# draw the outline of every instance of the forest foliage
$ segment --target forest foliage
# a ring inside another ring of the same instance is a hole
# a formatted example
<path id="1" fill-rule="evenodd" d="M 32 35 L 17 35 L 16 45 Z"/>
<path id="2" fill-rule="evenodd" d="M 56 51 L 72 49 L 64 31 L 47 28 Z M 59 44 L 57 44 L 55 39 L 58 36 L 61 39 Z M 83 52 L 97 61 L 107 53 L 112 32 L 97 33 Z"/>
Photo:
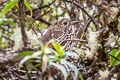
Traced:
<path id="1" fill-rule="evenodd" d="M 120 79 L 120 41 L 120 0 L 1 0 L 0 3 L 0 79 L 4 80 L 9 79 L 31 80 L 35 79 L 35 80 L 39 79 L 46 80 L 53 80 L 57 79 L 62 80 L 111 80 L 115 77 L 116 80 Z M 44 45 L 41 40 L 42 37 L 48 28 L 54 23 L 61 18 L 67 18 L 73 21 L 79 22 L 74 25 L 79 32 L 79 39 L 80 43 L 78 43 L 74 51 L 65 51 L 63 46 L 58 43 L 53 39 L 49 41 Z"/>

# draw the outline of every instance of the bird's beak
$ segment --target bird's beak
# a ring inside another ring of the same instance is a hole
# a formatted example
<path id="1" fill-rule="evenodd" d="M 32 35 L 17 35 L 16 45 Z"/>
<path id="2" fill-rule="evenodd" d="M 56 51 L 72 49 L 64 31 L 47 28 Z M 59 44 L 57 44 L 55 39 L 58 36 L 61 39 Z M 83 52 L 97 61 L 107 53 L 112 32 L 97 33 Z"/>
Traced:
<path id="1" fill-rule="evenodd" d="M 80 23 L 80 21 L 72 21 L 71 24 L 74 25 Z"/>

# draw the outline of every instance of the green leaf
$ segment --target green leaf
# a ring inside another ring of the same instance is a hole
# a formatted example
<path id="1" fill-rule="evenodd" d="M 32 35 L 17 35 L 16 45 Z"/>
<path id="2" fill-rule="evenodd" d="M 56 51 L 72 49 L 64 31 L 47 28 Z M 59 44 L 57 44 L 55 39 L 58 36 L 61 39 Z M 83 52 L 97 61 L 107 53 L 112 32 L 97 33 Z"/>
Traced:
<path id="1" fill-rule="evenodd" d="M 58 53 L 60 57 L 64 57 L 64 49 L 61 45 L 56 42 L 55 42 L 51 44 L 53 45 L 53 46 Z"/>
<path id="2" fill-rule="evenodd" d="M 50 48 L 48 49 L 52 52 L 50 53 L 54 53 L 56 55 L 54 56 L 59 56 L 59 54 L 54 50 Z M 46 49 L 47 49 L 47 48 L 46 47 Z M 46 53 L 46 50 L 45 51 Z"/>
<path id="3" fill-rule="evenodd" d="M 31 56 L 33 58 L 35 58 L 42 55 L 43 54 L 42 51 L 36 51 L 38 52 L 34 52 Z"/>
<path id="4" fill-rule="evenodd" d="M 47 54 L 52 53 L 52 49 L 50 48 L 45 48 L 44 50 L 44 54 L 45 53 Z"/>
<path id="5" fill-rule="evenodd" d="M 51 0 L 44 0 L 43 4 L 41 5 L 43 6 L 48 5 Z"/>
<path id="6" fill-rule="evenodd" d="M 65 63 L 63 59 L 62 60 L 61 58 L 60 63 L 64 65 L 67 71 L 69 72 L 69 66 Z"/>
<path id="7" fill-rule="evenodd" d="M 113 49 L 113 50 L 111 50 L 110 54 L 112 55 L 112 56 L 110 56 L 110 65 L 111 67 L 114 66 L 115 64 L 118 63 L 118 60 L 115 59 L 116 58 L 120 60 L 120 53 L 118 49 Z M 114 56 L 113 58 L 112 56 Z M 115 58 L 114 57 L 115 57 Z"/>
<path id="8" fill-rule="evenodd" d="M 30 11 L 31 13 L 31 17 L 32 15 L 32 9 L 29 3 L 25 0 L 24 0 L 24 4 Z"/>
<path id="9" fill-rule="evenodd" d="M 55 43 L 54 41 L 53 46 L 56 50 L 58 52 L 60 52 L 60 47 L 61 49 L 60 43 L 59 45 L 56 41 Z"/>
<path id="10" fill-rule="evenodd" d="M 120 48 L 120 41 L 117 41 L 117 46 L 119 46 Z"/>
<path id="11" fill-rule="evenodd" d="M 20 62 L 18 66 L 21 67 L 27 60 L 31 59 L 31 56 L 25 56 Z"/>
<path id="12" fill-rule="evenodd" d="M 11 28 L 15 27 L 16 24 L 14 22 L 12 18 L 6 18 L 2 17 L 1 19 L 0 17 L 0 29 L 4 29 L 3 30 L 5 29 L 6 30 L 4 26 L 7 25 L 9 25 L 13 27 Z M 7 30 L 9 30 L 8 28 Z"/>
<path id="13" fill-rule="evenodd" d="M 49 55 L 48 58 L 49 56 L 49 62 L 50 62 L 53 61 L 51 62 L 55 61 L 59 61 L 60 60 L 57 56 L 53 56 Z"/>
<path id="14" fill-rule="evenodd" d="M 67 80 L 67 76 L 68 76 L 67 72 L 64 66 L 57 64 L 53 62 L 49 62 L 49 64 L 55 66 L 56 67 L 62 72 L 64 76 L 64 80 Z"/>
<path id="15" fill-rule="evenodd" d="M 47 27 L 46 24 L 42 23 L 39 24 L 40 29 L 45 29 Z"/>
<path id="16" fill-rule="evenodd" d="M 66 56 L 71 56 L 78 57 L 77 53 L 68 51 L 64 53 L 66 58 Z"/>
<path id="17" fill-rule="evenodd" d="M 29 52 L 29 56 L 26 56 L 20 61 L 20 63 L 19 63 L 19 67 L 21 67 L 27 60 L 33 59 L 33 58 L 40 59 L 40 57 L 39 56 L 42 55 L 42 52 L 41 51 L 38 51 L 34 53 L 33 54 L 31 52 Z M 26 53 L 21 53 L 22 55 L 26 55 Z M 31 55 L 32 54 L 32 55 Z"/>
<path id="18" fill-rule="evenodd" d="M 6 16 L 4 15 L 9 11 L 15 6 L 18 1 L 16 0 L 14 0 L 6 4 L 4 8 L 2 9 L 0 17 Z"/>
<path id="19" fill-rule="evenodd" d="M 79 70 L 78 75 L 80 78 L 80 80 L 84 80 L 82 75 L 80 71 Z"/>
<path id="20" fill-rule="evenodd" d="M 34 53 L 30 51 L 24 51 L 20 53 L 19 52 L 18 56 L 23 56 L 32 55 Z"/>
<path id="21" fill-rule="evenodd" d="M 63 64 L 63 63 L 68 65 L 74 72 L 74 80 L 78 80 L 78 70 L 76 66 L 67 61 L 63 59 L 61 59 L 61 64 Z"/>
<path id="22" fill-rule="evenodd" d="M 0 45 L 2 41 L 2 35 L 0 33 Z"/>
<path id="23" fill-rule="evenodd" d="M 96 0 L 91 0 L 94 2 L 96 2 Z"/>

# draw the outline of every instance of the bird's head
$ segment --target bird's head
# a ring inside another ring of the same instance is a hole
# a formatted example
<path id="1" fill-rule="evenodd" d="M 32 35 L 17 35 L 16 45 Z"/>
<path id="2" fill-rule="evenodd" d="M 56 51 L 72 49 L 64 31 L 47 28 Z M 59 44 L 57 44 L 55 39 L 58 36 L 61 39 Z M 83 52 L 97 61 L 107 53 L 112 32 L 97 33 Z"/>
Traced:
<path id="1" fill-rule="evenodd" d="M 64 27 L 65 28 L 70 26 L 71 24 L 70 20 L 66 18 L 62 18 L 62 19 L 57 22 L 57 23 L 60 27 Z"/>

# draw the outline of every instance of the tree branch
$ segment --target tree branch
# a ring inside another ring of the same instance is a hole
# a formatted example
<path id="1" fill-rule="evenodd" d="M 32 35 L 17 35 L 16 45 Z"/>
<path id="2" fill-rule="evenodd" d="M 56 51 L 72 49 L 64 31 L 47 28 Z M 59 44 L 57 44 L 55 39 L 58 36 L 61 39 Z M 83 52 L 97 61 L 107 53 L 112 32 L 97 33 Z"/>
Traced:
<path id="1" fill-rule="evenodd" d="M 27 44 L 28 40 L 27 35 L 25 31 L 25 21 L 23 16 L 24 14 L 24 10 L 23 12 L 24 8 L 24 0 L 20 0 L 18 4 L 19 6 L 19 24 L 21 28 L 21 31 L 23 43 L 24 47 L 27 47 Z"/>

